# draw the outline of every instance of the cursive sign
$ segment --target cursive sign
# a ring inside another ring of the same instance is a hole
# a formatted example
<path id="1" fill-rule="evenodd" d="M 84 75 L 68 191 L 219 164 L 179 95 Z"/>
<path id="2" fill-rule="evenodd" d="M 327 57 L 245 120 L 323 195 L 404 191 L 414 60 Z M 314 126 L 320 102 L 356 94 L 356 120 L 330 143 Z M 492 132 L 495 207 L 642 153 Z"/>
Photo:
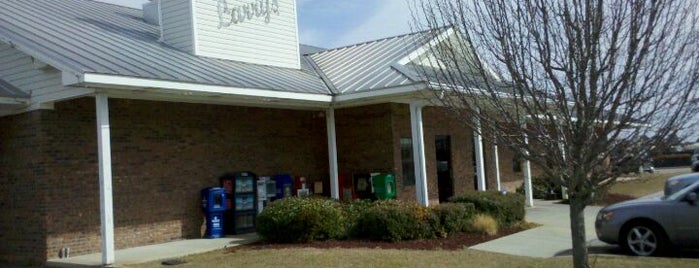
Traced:
<path id="1" fill-rule="evenodd" d="M 255 0 L 248 3 L 245 3 L 238 6 L 229 7 L 227 0 L 217 0 L 217 7 L 219 18 L 219 24 L 218 28 L 228 27 L 232 24 L 237 24 L 255 18 L 264 17 L 265 23 L 270 23 L 272 13 L 279 15 L 279 5 L 278 0 Z"/>

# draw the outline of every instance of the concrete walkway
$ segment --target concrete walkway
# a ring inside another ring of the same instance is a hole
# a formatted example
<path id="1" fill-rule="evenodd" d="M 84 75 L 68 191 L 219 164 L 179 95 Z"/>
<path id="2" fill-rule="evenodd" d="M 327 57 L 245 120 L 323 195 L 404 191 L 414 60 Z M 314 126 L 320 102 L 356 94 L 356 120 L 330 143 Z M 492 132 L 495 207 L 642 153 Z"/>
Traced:
<path id="1" fill-rule="evenodd" d="M 245 244 L 257 241 L 258 237 L 255 233 L 242 235 L 230 236 L 224 238 L 210 239 L 196 239 L 182 240 L 159 244 L 125 249 L 116 250 L 115 255 L 116 264 L 112 265 L 117 267 L 123 265 L 141 263 L 159 260 L 175 259 L 189 255 L 207 252 L 216 250 Z M 102 267 L 101 254 L 98 253 L 61 259 L 52 259 L 47 261 L 46 266 L 51 267 Z"/>
<path id="2" fill-rule="evenodd" d="M 570 232 L 569 207 L 563 204 L 555 204 L 559 200 L 553 201 L 535 200 L 535 207 L 526 209 L 526 221 L 542 224 L 542 226 L 473 246 L 472 249 L 501 253 L 514 255 L 536 257 L 544 257 L 544 258 L 557 256 L 570 255 L 572 247 L 572 240 Z M 588 245 L 595 247 L 611 247 L 606 244 L 596 239 L 596 235 L 594 227 L 594 222 L 597 212 L 602 208 L 595 206 L 588 206 L 585 210 L 585 218 L 586 236 L 588 241 Z"/>

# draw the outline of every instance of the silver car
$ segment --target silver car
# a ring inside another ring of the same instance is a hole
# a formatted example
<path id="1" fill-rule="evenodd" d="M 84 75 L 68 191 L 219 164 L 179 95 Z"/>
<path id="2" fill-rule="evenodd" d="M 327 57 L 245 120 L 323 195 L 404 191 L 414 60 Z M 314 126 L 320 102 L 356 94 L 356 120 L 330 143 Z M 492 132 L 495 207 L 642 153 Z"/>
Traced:
<path id="1" fill-rule="evenodd" d="M 617 244 L 634 255 L 644 256 L 657 255 L 672 246 L 690 248 L 699 248 L 699 204 L 696 199 L 699 192 L 699 181 L 695 183 L 669 196 L 653 199 L 639 199 L 619 203 L 603 208 L 596 217 L 595 227 L 597 236 L 600 240 L 610 244 Z"/>
<path id="2" fill-rule="evenodd" d="M 690 174 L 685 174 L 672 177 L 666 180 L 664 188 L 664 196 L 668 196 L 694 183 L 695 182 L 699 181 L 699 173 L 688 173 Z"/>

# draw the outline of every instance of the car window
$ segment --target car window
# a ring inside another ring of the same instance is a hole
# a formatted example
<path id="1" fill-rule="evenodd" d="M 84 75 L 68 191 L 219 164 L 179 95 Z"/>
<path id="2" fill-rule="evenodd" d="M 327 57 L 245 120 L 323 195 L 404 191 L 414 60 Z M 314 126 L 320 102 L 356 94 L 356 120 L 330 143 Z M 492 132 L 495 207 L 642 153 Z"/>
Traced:
<path id="1" fill-rule="evenodd" d="M 666 200 L 677 200 L 680 198 L 684 197 L 686 193 L 692 191 L 698 194 L 699 194 L 699 182 L 695 182 L 689 186 L 667 197 Z"/>

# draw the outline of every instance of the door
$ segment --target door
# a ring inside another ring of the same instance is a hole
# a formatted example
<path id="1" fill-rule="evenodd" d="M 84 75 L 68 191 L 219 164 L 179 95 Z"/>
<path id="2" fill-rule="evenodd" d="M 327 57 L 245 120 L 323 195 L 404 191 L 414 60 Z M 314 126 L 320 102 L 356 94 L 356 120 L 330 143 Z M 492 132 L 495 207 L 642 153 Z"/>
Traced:
<path id="1" fill-rule="evenodd" d="M 695 247 L 699 247 L 699 223 L 699 202 L 692 203 L 686 200 L 681 200 L 674 204 L 676 207 L 672 209 L 673 211 L 671 216 L 674 220 L 675 224 L 675 236 L 677 241 L 672 241 L 680 246 Z M 699 186 L 695 186 L 695 189 L 688 193 L 688 194 L 693 192 L 695 195 L 699 195 Z"/>
<path id="2" fill-rule="evenodd" d="M 440 203 L 445 202 L 454 195 L 451 159 L 451 151 L 450 136 L 446 135 L 435 135 L 436 160 L 439 197 Z"/>

